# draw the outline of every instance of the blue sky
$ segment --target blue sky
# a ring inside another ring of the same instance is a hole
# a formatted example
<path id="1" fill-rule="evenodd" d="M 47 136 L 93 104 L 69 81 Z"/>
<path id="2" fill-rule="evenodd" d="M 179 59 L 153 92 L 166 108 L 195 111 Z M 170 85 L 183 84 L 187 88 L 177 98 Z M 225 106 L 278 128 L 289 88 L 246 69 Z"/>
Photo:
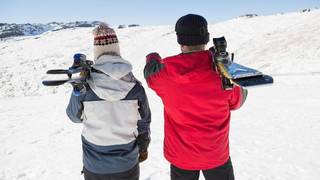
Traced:
<path id="1" fill-rule="evenodd" d="M 208 21 L 212 23 L 234 18 L 247 13 L 255 13 L 259 15 L 268 15 L 285 12 L 299 11 L 305 8 L 309 8 L 320 7 L 320 0 L 242 0 L 222 0 L 218 1 L 212 0 L 149 0 L 86 0 L 53 0 L 49 1 L 39 0 L 0 0 L 0 22 L 15 23 L 44 23 L 53 21 L 66 22 L 80 20 L 97 20 L 104 21 L 112 25 L 125 24 L 130 24 L 135 23 L 145 25 L 155 25 L 174 24 L 180 16 L 190 13 L 195 13 L 204 16 Z"/>

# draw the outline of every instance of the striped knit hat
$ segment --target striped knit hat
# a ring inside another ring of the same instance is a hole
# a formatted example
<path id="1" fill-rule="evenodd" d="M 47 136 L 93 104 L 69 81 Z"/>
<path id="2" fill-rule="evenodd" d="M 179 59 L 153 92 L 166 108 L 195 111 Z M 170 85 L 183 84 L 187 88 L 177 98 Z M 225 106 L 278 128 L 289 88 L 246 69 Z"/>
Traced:
<path id="1" fill-rule="evenodd" d="M 118 38 L 117 37 L 115 31 L 106 24 L 104 23 L 101 24 L 93 30 L 94 42 L 94 60 L 97 60 L 101 55 L 106 54 L 113 54 L 120 55 L 120 51 Z"/>

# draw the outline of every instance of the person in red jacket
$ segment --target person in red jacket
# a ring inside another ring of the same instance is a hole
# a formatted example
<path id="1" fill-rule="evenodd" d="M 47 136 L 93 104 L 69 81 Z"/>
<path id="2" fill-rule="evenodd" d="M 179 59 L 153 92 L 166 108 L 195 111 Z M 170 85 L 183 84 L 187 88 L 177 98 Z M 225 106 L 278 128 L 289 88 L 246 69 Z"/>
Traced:
<path id="1" fill-rule="evenodd" d="M 215 69 L 213 61 L 213 52 L 204 49 L 209 41 L 209 34 L 207 28 L 207 21 L 201 16 L 192 14 L 188 14 L 180 18 L 177 22 L 175 28 L 177 39 L 183 53 L 162 59 L 158 53 L 152 53 L 146 56 L 146 65 L 144 69 L 144 75 L 149 87 L 155 91 L 162 100 L 164 107 L 164 129 L 165 133 L 164 140 L 164 156 L 171 164 L 171 180 L 197 180 L 201 169 L 206 180 L 234 180 L 233 169 L 229 153 L 229 133 L 231 110 L 235 110 L 241 107 L 245 100 L 247 95 L 247 91 L 241 87 L 235 86 L 229 90 L 224 90 L 221 83 L 221 76 Z"/>

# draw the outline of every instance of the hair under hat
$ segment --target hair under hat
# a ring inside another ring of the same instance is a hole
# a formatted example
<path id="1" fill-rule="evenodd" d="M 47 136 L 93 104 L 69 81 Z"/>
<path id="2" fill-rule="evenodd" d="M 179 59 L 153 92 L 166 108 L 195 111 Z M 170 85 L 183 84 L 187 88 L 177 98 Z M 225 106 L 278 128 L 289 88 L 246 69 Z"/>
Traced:
<path id="1" fill-rule="evenodd" d="M 207 44 L 209 41 L 209 34 L 207 26 L 207 22 L 205 18 L 199 15 L 193 14 L 188 14 L 184 16 L 180 17 L 176 23 L 175 29 L 177 36 L 177 40 L 179 44 L 184 45 L 196 45 Z"/>
<path id="2" fill-rule="evenodd" d="M 120 51 L 119 42 L 115 32 L 114 29 L 110 28 L 107 24 L 103 23 L 100 24 L 100 25 L 95 28 L 92 32 L 94 37 L 94 60 L 97 60 L 101 55 L 106 54 L 113 54 L 120 55 Z"/>

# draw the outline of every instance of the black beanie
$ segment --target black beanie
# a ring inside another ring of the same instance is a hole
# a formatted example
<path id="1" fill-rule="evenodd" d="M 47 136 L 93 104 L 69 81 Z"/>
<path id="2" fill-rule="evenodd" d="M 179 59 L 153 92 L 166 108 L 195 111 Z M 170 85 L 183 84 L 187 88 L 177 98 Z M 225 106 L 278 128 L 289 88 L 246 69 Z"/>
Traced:
<path id="1" fill-rule="evenodd" d="M 176 22 L 175 29 L 177 36 L 177 40 L 179 44 L 184 45 L 196 45 L 207 44 L 209 41 L 209 35 L 207 27 L 207 22 L 205 18 L 199 15 L 192 14 L 188 14 L 188 15 L 183 16 Z"/>

